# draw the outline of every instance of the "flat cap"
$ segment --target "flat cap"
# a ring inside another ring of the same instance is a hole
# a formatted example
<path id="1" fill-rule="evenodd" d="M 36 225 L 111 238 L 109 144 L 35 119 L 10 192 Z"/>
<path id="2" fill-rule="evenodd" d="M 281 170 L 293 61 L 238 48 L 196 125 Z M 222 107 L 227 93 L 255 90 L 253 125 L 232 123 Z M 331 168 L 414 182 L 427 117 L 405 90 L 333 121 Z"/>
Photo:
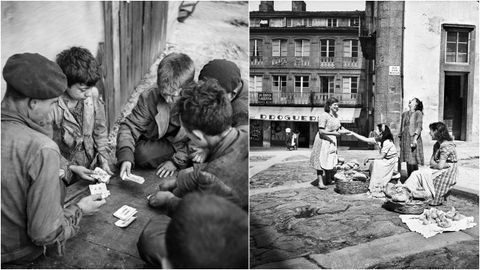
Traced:
<path id="1" fill-rule="evenodd" d="M 63 94 L 67 88 L 67 79 L 59 66 L 54 62 L 49 60 L 39 54 L 24 53 L 20 54 L 15 54 L 8 59 L 3 69 L 3 76 L 8 85 L 16 91 L 28 97 L 38 99 L 48 99 L 57 97 Z"/>
<path id="2" fill-rule="evenodd" d="M 239 69 L 237 65 L 230 61 L 223 59 L 216 59 L 207 63 L 201 70 L 199 75 L 198 80 L 203 80 L 207 78 L 212 78 L 217 79 L 221 86 L 225 89 L 227 93 L 231 93 L 237 86 L 241 81 L 241 74 Z"/>

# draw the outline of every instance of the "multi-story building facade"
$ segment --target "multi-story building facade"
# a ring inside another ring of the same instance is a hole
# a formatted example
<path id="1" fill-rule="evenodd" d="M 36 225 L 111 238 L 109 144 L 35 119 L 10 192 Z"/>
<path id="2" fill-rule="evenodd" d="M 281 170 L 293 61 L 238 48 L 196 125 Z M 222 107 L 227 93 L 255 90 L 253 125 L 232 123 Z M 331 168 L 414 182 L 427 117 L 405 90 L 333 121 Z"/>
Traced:
<path id="1" fill-rule="evenodd" d="M 340 11 L 318 12 L 306 11 L 305 1 L 292 1 L 292 11 L 273 11 L 273 1 L 261 1 L 259 11 L 250 12 L 250 145 L 267 147 L 275 145 L 284 145 L 286 127 L 300 133 L 299 147 L 310 147 L 318 130 L 318 117 L 324 110 L 325 101 L 330 97 L 336 97 L 339 101 L 340 109 L 339 114 L 342 124 L 349 129 L 367 133 L 368 121 L 368 100 L 365 94 L 365 64 L 360 46 L 359 37 L 365 16 L 363 11 Z M 341 139 L 343 143 L 350 139 L 346 136 Z"/>
<path id="2" fill-rule="evenodd" d="M 433 122 L 444 121 L 456 140 L 479 142 L 479 78 L 478 74 L 479 60 L 479 43 L 476 39 L 479 35 L 479 5 L 478 1 L 367 1 L 366 6 L 366 28 L 369 33 L 360 39 L 365 50 L 364 56 L 368 59 L 367 86 L 373 97 L 371 101 L 374 109 L 374 122 L 384 122 L 390 124 L 394 133 L 398 133 L 399 129 L 401 112 L 408 109 L 408 101 L 416 97 L 424 102 L 423 135 L 424 141 L 431 142 L 428 133 L 428 125 Z"/>

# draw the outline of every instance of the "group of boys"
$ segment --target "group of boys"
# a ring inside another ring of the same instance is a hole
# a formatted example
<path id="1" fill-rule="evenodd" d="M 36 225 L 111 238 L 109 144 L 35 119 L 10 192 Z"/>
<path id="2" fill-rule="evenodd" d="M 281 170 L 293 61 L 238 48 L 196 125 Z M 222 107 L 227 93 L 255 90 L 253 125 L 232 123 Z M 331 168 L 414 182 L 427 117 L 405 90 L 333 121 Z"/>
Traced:
<path id="1" fill-rule="evenodd" d="M 152 168 L 159 177 L 159 190 L 149 196 L 148 205 L 163 209 L 172 218 L 168 226 L 160 226 L 156 220 L 150 220 L 138 241 L 139 254 L 151 266 L 181 268 L 246 268 L 248 264 L 248 164 L 248 99 L 247 86 L 241 78 L 240 71 L 234 63 L 226 60 L 213 60 L 203 67 L 196 83 L 194 65 L 189 56 L 181 53 L 172 53 L 162 58 L 157 71 L 157 85 L 143 92 L 129 116 L 121 122 L 118 133 L 116 157 L 121 179 L 130 176 L 134 167 Z M 99 167 L 111 174 L 111 159 L 108 152 L 105 106 L 95 85 L 100 79 L 100 68 L 92 54 L 84 48 L 74 47 L 57 54 L 56 63 L 38 54 L 24 53 L 10 56 L 2 72 L 8 88 L 2 103 L 1 161 L 2 201 L 2 263 L 24 263 L 39 257 L 47 246 L 56 245 L 60 252 L 64 249 L 66 240 L 77 234 L 82 216 L 95 213 L 107 201 L 97 194 L 82 198 L 75 204 L 64 208 L 65 186 L 81 179 L 92 181 L 93 168 Z M 170 180 L 160 179 L 177 173 L 176 179 Z"/>

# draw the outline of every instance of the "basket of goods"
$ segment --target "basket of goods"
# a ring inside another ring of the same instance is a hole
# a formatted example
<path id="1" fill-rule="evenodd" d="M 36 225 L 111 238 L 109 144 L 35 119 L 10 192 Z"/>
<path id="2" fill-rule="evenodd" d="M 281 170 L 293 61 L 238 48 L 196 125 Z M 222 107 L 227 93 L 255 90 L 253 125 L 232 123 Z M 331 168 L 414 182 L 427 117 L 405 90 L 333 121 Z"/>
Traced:
<path id="1" fill-rule="evenodd" d="M 391 211 L 403 214 L 411 214 L 415 215 L 422 214 L 428 205 L 428 201 L 422 200 L 418 200 L 414 199 L 409 189 L 401 185 L 396 185 L 391 188 L 387 187 L 385 193 L 387 197 L 387 200 L 384 205 L 384 208 Z"/>
<path id="2" fill-rule="evenodd" d="M 369 179 L 366 174 L 368 172 L 360 172 L 358 162 L 354 161 L 350 161 L 350 162 L 343 164 L 337 166 L 337 172 L 334 176 L 335 181 L 336 185 L 335 191 L 340 194 L 356 194 L 365 193 L 368 191 L 369 183 Z"/>

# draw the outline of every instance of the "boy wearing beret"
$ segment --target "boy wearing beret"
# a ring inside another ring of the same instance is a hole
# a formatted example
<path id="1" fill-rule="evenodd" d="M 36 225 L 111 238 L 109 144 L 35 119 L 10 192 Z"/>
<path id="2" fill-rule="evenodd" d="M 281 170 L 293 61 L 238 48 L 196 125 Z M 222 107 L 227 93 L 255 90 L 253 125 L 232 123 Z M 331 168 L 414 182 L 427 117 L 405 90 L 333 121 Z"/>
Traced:
<path id="1" fill-rule="evenodd" d="M 61 192 L 64 187 L 62 182 L 59 178 L 60 160 L 61 155 L 57 145 L 48 136 L 48 132 L 45 128 L 47 118 L 59 96 L 63 94 L 67 86 L 67 79 L 57 64 L 38 54 L 23 53 L 10 56 L 3 69 L 3 76 L 7 84 L 7 90 L 1 105 L 1 210 L 1 255 L 2 267 L 6 263 L 22 263 L 33 260 L 42 254 L 46 246 L 55 244 L 60 252 L 65 248 L 65 241 L 77 234 L 82 216 L 94 213 L 105 202 L 98 194 L 82 198 L 77 204 L 64 208 Z"/>
<path id="2" fill-rule="evenodd" d="M 232 117 L 232 126 L 237 127 L 241 125 L 248 125 L 249 121 L 248 114 L 248 85 L 243 80 L 238 66 L 233 62 L 223 59 L 214 59 L 205 65 L 200 72 L 198 80 L 206 80 L 210 78 L 216 79 L 225 90 L 231 102 L 233 112 Z"/>
<path id="3" fill-rule="evenodd" d="M 58 145 L 62 155 L 67 161 L 63 167 L 65 174 L 63 180 L 70 184 L 75 176 L 90 181 L 94 180 L 90 175 L 95 167 L 100 167 L 108 173 L 111 174 L 107 149 L 108 134 L 106 126 L 105 106 L 95 85 L 100 78 L 100 72 L 99 67 L 94 57 L 87 49 L 79 47 L 73 47 L 59 53 L 55 60 L 66 76 L 68 87 L 66 91 L 58 100 L 50 116 L 52 125 L 53 139 Z"/>
<path id="4" fill-rule="evenodd" d="M 156 174 L 161 177 L 173 175 L 176 170 L 187 167 L 189 158 L 187 145 L 188 139 L 184 130 L 180 125 L 178 113 L 175 107 L 175 102 L 179 98 L 181 90 L 193 80 L 195 71 L 193 62 L 188 55 L 180 53 L 171 53 L 163 58 L 159 64 L 157 71 L 157 87 L 146 90 L 141 94 L 136 105 L 131 112 L 120 125 L 117 138 L 117 160 L 120 167 L 120 177 L 129 176 L 134 165 L 147 168 L 156 168 Z"/>

